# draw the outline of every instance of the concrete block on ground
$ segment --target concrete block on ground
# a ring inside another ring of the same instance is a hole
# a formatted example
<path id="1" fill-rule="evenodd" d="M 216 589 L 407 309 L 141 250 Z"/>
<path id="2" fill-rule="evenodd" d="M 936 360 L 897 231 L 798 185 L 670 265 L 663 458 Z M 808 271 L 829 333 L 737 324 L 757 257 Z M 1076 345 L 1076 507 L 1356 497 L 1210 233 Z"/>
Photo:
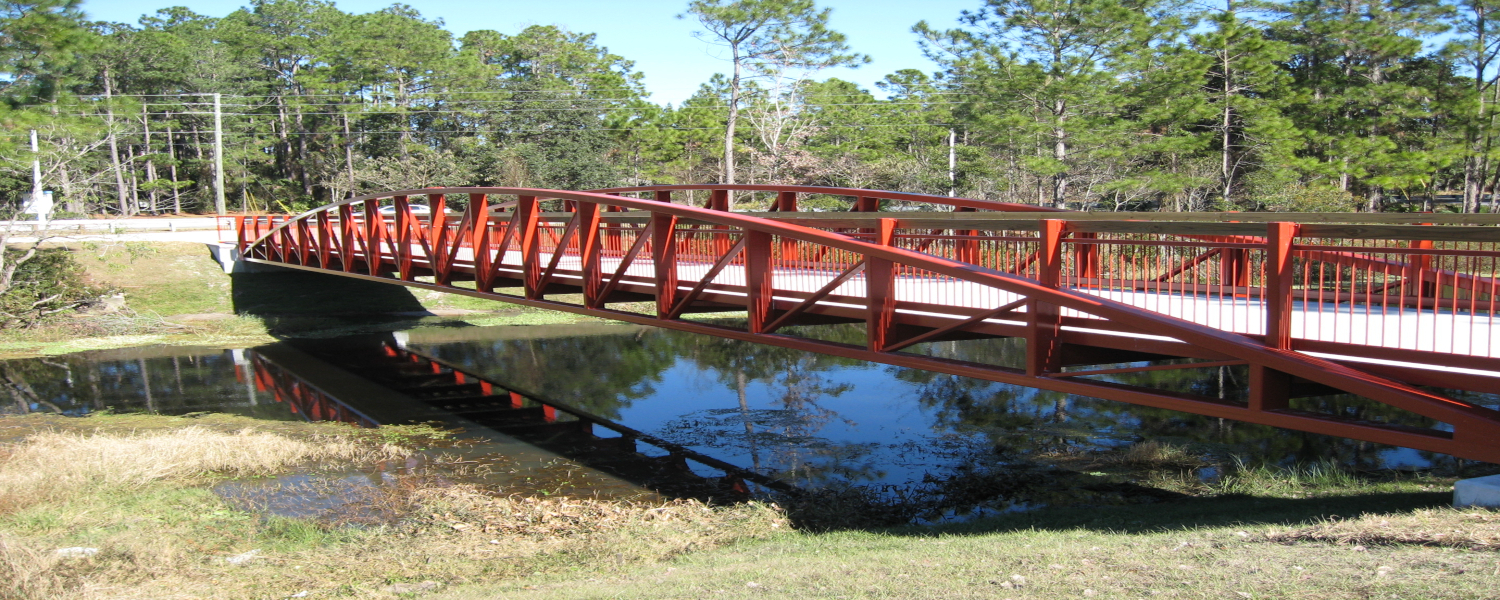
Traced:
<path id="1" fill-rule="evenodd" d="M 1489 476 L 1462 480 L 1455 482 L 1453 507 L 1479 507 L 1500 508 L 1500 475 Z"/>

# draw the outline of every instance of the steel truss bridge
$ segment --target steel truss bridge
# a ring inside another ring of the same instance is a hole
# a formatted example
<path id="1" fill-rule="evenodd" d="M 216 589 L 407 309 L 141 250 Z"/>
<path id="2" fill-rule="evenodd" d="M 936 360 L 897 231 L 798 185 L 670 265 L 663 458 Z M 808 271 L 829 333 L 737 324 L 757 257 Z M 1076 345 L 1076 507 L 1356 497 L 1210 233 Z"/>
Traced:
<path id="1" fill-rule="evenodd" d="M 428 188 L 360 196 L 291 217 L 237 217 L 238 244 L 243 260 L 459 294 L 931 371 L 1430 451 L 1500 464 L 1500 412 L 1461 399 L 1469 394 L 1500 392 L 1500 329 L 1496 323 L 1500 228 L 1357 223 L 1374 215 L 1302 215 L 1304 222 L 1171 222 L 1052 210 L 1034 206 L 881 191 L 797 186 L 706 185 L 633 187 L 583 192 L 518 188 Z M 1248 398 L 1226 399 L 1106 380 L 1129 372 L 1247 366 Z M 996 337 L 1021 338 L 1027 347 L 1024 368 L 934 357 L 919 352 L 922 343 Z M 1342 392 L 1432 419 L 1433 427 L 1413 427 L 1294 407 L 1293 399 Z M 865 345 L 840 343 L 787 333 L 789 325 L 865 323 Z M 744 328 L 684 318 L 689 313 L 744 311 Z M 771 197 L 769 212 L 730 212 L 731 195 Z M 798 211 L 809 199 L 844 201 L 848 211 Z M 462 216 L 446 204 L 464 198 Z M 1266 221 L 1264 213 L 1228 217 Z M 1442 220 L 1441 215 L 1420 215 L 1407 220 Z"/>

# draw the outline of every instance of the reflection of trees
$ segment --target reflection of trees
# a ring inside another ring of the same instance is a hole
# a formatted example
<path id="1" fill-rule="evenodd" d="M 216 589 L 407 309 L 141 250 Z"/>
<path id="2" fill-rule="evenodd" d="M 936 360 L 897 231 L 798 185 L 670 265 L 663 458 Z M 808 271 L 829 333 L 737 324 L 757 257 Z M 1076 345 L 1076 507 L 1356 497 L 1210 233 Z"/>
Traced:
<path id="1" fill-rule="evenodd" d="M 701 446 L 742 449 L 749 454 L 754 470 L 780 474 L 804 485 L 832 480 L 871 481 L 884 476 L 870 460 L 872 445 L 861 443 L 834 443 L 819 434 L 835 418 L 853 427 L 854 422 L 819 403 L 822 399 L 841 396 L 854 388 L 849 384 L 830 381 L 825 371 L 865 364 L 859 361 L 807 352 L 707 336 L 663 332 L 675 339 L 682 354 L 701 368 L 708 369 L 738 398 L 738 409 L 699 411 L 667 425 L 674 435 L 693 439 L 690 443 Z M 761 383 L 768 391 L 777 409 L 751 410 L 745 392 L 751 382 Z M 820 328 L 824 334 L 849 337 L 849 328 Z"/>
<path id="2" fill-rule="evenodd" d="M 77 416 L 108 409 L 122 412 L 155 412 L 163 414 L 182 414 L 194 412 L 222 412 L 271 419 L 296 419 L 284 406 L 260 397 L 235 378 L 237 366 L 226 353 L 213 353 L 113 360 L 101 360 L 82 355 L 41 359 L 25 359 L 0 362 L 0 397 L 10 400 L 4 412 L 52 411 Z"/>
<path id="3" fill-rule="evenodd" d="M 940 427 L 984 434 L 1001 451 L 1022 453 L 1094 446 L 1110 438 L 1121 440 L 1148 438 L 1173 440 L 1269 463 L 1311 462 L 1331 458 L 1358 468 L 1379 467 L 1378 452 L 1388 447 L 1364 442 L 1080 396 L 1075 396 L 917 370 L 891 367 L 894 377 L 918 385 L 919 401 L 931 409 Z M 1110 376 L 1101 379 L 1124 384 L 1243 401 L 1249 376 L 1245 367 L 1167 370 Z M 1293 400 L 1293 408 L 1354 419 L 1421 427 L 1435 426 L 1433 419 L 1346 394 Z M 1024 358 L 1024 341 L 996 339 L 926 344 L 912 351 L 945 358 L 1001 365 L 1020 365 Z M 1437 455 L 1421 453 L 1430 462 Z M 1096 367 L 1130 366 L 1123 364 Z"/>
<path id="4" fill-rule="evenodd" d="M 671 339 L 653 331 L 642 330 L 633 335 L 610 335 L 563 337 L 544 339 L 480 341 L 434 345 L 420 349 L 438 358 L 473 369 L 476 373 L 502 383 L 612 419 L 619 419 L 620 412 L 634 401 L 655 394 L 654 384 L 661 381 L 661 373 L 676 363 L 678 352 Z"/>

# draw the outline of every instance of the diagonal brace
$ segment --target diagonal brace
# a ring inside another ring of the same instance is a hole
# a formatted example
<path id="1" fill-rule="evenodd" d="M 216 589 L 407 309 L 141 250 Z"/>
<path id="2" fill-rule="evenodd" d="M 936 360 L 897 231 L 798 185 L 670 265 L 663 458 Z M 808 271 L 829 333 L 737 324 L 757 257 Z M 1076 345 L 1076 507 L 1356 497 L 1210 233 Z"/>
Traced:
<path id="1" fill-rule="evenodd" d="M 793 318 L 814 305 L 850 279 L 864 271 L 866 264 L 866 260 L 861 260 L 824 286 L 800 304 L 783 314 L 766 326 L 762 333 L 767 334 L 774 332 Z"/>
<path id="2" fill-rule="evenodd" d="M 889 346 L 884 350 L 888 352 L 894 352 L 902 349 L 972 325 L 984 320 L 1000 316 L 1024 305 L 1031 300 L 1024 298 L 992 310 L 984 312 L 961 321 L 917 335 Z"/>

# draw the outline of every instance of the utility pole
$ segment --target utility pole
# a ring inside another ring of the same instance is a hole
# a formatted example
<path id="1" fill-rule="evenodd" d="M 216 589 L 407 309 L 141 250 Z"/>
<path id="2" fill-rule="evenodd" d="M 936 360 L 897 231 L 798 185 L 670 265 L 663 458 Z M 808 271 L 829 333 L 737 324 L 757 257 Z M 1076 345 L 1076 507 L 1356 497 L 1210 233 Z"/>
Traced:
<path id="1" fill-rule="evenodd" d="M 30 129 L 30 148 L 33 154 L 32 169 L 32 189 L 31 204 L 35 204 L 42 201 L 43 189 L 41 181 L 41 174 L 39 148 L 37 132 L 35 129 Z"/>
<path id="2" fill-rule="evenodd" d="M 950 183 L 948 197 L 956 197 L 956 130 L 950 127 L 948 139 L 948 176 Z"/>
<path id="3" fill-rule="evenodd" d="M 226 215 L 226 199 L 224 187 L 223 145 L 222 126 L 221 93 L 213 93 L 214 121 L 214 162 L 215 212 L 219 215 Z"/>

